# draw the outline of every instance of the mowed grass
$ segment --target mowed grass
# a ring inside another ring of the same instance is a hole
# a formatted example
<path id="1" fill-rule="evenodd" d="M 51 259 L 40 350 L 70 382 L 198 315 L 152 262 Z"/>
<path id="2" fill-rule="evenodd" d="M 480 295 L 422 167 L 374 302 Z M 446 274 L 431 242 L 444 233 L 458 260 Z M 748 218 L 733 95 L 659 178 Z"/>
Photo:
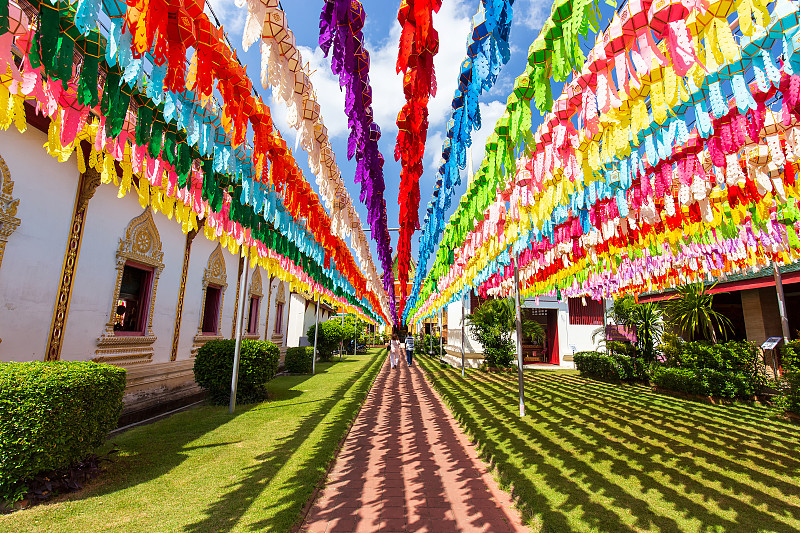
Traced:
<path id="1" fill-rule="evenodd" d="M 468 434 L 476 441 L 484 458 L 493 464 L 503 486 L 514 493 L 524 518 L 536 532 L 622 532 L 800 532 L 800 426 L 779 419 L 777 411 L 757 405 L 714 406 L 653 393 L 647 386 L 617 385 L 582 378 L 575 372 L 530 371 L 525 373 L 526 416 L 520 420 L 517 375 L 469 371 L 464 379 L 459 371 L 423 356 L 418 362 Z"/>
<path id="2" fill-rule="evenodd" d="M 243 531 L 287 532 L 297 522 L 314 489 L 323 478 L 337 446 L 362 403 L 383 360 L 386 350 L 375 349 L 367 355 L 348 356 L 341 362 L 318 364 L 318 375 L 277 377 L 269 383 L 271 402 L 238 407 L 234 416 L 229 415 L 227 407 L 205 406 L 180 413 L 151 425 L 133 429 L 111 439 L 120 449 L 119 457 L 103 475 L 82 491 L 62 497 L 56 501 L 0 517 L 0 532 L 185 532 L 189 533 Z"/>

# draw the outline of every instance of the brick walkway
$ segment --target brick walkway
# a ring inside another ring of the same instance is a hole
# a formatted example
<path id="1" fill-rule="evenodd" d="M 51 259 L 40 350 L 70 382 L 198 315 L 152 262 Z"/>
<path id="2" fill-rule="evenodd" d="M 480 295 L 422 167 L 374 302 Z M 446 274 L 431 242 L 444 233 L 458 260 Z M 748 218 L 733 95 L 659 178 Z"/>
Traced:
<path id="1" fill-rule="evenodd" d="M 407 532 L 424 533 L 529 531 L 522 524 L 508 494 L 500 490 L 475 451 L 418 367 L 408 368 L 404 362 L 391 371 L 387 361 L 378 376 L 330 474 L 328 481 L 311 510 L 301 531 L 309 533 L 362 532 Z"/>

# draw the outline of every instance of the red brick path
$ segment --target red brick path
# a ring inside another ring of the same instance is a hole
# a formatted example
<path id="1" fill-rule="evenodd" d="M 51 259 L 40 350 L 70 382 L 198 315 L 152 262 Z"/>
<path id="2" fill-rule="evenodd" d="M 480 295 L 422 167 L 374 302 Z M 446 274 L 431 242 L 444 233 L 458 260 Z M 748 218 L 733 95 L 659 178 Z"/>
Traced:
<path id="1" fill-rule="evenodd" d="M 522 524 L 508 494 L 500 490 L 475 451 L 418 367 L 407 368 L 404 362 L 391 371 L 387 361 L 376 380 L 331 472 L 327 483 L 311 510 L 301 531 L 309 533 L 360 532 L 407 532 L 424 533 L 529 531 Z"/>

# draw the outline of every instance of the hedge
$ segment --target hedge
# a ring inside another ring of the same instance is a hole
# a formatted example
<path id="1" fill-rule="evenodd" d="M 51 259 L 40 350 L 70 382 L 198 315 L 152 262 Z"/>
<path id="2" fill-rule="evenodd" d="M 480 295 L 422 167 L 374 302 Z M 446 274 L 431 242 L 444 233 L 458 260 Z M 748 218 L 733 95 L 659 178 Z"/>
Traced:
<path id="1" fill-rule="evenodd" d="M 574 356 L 575 365 L 583 377 L 592 377 L 611 380 L 624 381 L 639 379 L 646 379 L 647 377 L 643 364 L 640 360 L 620 355 L 611 355 L 599 352 L 591 351 L 577 352 Z"/>
<path id="2" fill-rule="evenodd" d="M 791 412 L 800 415 L 800 372 L 787 372 L 784 376 L 788 388 L 785 394 L 786 400 L 786 409 Z"/>
<path id="3" fill-rule="evenodd" d="M 753 382 L 752 377 L 745 372 L 723 371 L 704 368 L 699 369 L 679 368 L 657 368 L 652 377 L 652 382 L 660 388 L 689 394 L 727 398 L 750 399 L 761 390 L 759 385 Z"/>
<path id="4" fill-rule="evenodd" d="M 432 338 L 430 334 L 421 333 L 415 337 L 414 352 L 414 356 L 417 357 L 427 355 L 432 345 Z M 400 343 L 405 342 L 405 339 L 400 339 Z M 436 353 L 438 354 L 438 350 Z"/>
<path id="5" fill-rule="evenodd" d="M 287 349 L 285 359 L 285 367 L 287 372 L 297 374 L 308 374 L 312 372 L 312 367 L 313 347 L 294 347 Z"/>
<path id="6" fill-rule="evenodd" d="M 781 346 L 780 350 L 781 354 L 781 365 L 784 373 L 800 373 L 800 340 L 795 340 Z"/>
<path id="7" fill-rule="evenodd" d="M 271 342 L 251 340 L 243 340 L 240 354 L 236 402 L 243 404 L 266 400 L 266 384 L 277 372 L 279 361 L 279 348 Z M 210 401 L 216 404 L 227 404 L 230 400 L 230 395 L 235 347 L 235 340 L 214 340 L 206 343 L 199 349 L 195 359 L 194 372 L 196 382 L 208 392 Z"/>
<path id="8" fill-rule="evenodd" d="M 732 341 L 723 343 L 713 344 L 703 341 L 682 343 L 677 354 L 677 360 L 668 362 L 670 366 L 694 369 L 708 369 L 753 374 L 763 373 L 763 363 L 758 348 L 753 344 L 746 341 L 742 342 Z"/>
<path id="9" fill-rule="evenodd" d="M 108 432 L 116 426 L 123 405 L 122 400 L 126 384 L 126 370 L 117 367 L 89 362 L 58 362 L 0 363 L 0 502 L 13 502 L 22 498 L 27 490 L 24 482 L 41 472 L 64 468 L 90 455 L 104 440 Z"/>

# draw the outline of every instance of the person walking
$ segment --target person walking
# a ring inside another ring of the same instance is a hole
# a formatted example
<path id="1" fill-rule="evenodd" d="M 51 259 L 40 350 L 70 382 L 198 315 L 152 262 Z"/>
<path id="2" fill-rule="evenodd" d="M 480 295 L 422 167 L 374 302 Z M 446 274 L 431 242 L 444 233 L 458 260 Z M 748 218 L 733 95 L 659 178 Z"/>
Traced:
<path id="1" fill-rule="evenodd" d="M 405 340 L 405 346 L 407 362 L 407 366 L 413 366 L 414 339 L 413 335 L 409 332 Z"/>
<path id="2" fill-rule="evenodd" d="M 396 368 L 399 361 L 400 353 L 400 347 L 399 336 L 394 332 L 390 341 L 389 351 L 390 355 L 390 364 L 392 369 Z"/>

